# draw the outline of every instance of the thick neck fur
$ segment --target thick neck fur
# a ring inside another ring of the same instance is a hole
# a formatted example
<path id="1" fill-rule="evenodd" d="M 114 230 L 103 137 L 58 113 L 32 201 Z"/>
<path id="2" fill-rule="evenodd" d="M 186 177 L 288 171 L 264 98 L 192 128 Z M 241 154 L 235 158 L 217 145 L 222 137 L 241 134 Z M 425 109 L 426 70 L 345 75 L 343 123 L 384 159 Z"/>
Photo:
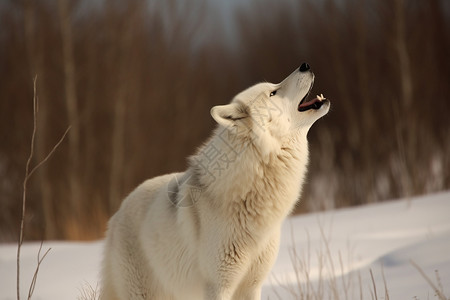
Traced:
<path id="1" fill-rule="evenodd" d="M 275 143 L 263 141 L 264 137 L 249 138 L 248 135 L 236 135 L 219 126 L 212 138 L 205 143 L 194 156 L 190 158 L 190 169 L 193 173 L 203 193 L 207 193 L 208 197 L 200 197 L 198 201 L 210 201 L 209 205 L 218 210 L 225 210 L 227 216 L 234 217 L 238 215 L 244 225 L 253 226 L 273 223 L 273 221 L 282 221 L 291 211 L 300 195 L 302 182 L 305 175 L 308 161 L 308 149 L 306 137 L 306 132 L 299 131 L 295 136 L 282 138 Z"/>

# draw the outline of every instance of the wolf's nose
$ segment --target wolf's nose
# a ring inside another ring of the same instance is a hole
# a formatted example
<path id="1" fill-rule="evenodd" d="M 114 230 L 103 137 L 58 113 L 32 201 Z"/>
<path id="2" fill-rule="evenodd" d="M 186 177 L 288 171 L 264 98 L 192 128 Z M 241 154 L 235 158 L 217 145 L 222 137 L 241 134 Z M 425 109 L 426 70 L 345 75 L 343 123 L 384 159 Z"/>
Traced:
<path id="1" fill-rule="evenodd" d="M 310 70 L 310 66 L 306 63 L 302 63 L 302 64 L 299 69 L 300 72 L 305 72 L 309 70 Z"/>

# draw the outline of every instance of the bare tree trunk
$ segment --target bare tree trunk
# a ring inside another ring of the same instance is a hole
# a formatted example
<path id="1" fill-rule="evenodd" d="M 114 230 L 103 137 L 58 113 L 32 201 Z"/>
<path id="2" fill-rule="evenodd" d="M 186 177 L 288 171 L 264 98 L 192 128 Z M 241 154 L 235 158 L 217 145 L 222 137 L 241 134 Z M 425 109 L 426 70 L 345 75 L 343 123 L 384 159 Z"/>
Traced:
<path id="1" fill-rule="evenodd" d="M 440 72 L 442 72 L 442 78 L 450 78 L 450 61 L 448 58 L 448 54 L 450 50 L 447 38 L 449 34 L 446 29 L 445 18 L 445 9 L 439 4 L 444 2 L 437 0 L 430 0 L 427 2 L 430 7 L 431 16 L 430 21 L 434 23 L 433 34 L 434 32 L 433 41 L 435 44 L 436 61 L 438 61 L 440 66 Z"/>
<path id="2" fill-rule="evenodd" d="M 371 109 L 371 101 L 370 97 L 369 90 L 368 59 L 366 50 L 367 44 L 367 25 L 366 21 L 367 17 L 365 3 L 365 1 L 356 0 L 352 5 L 356 5 L 357 12 L 352 14 L 356 15 L 356 23 L 352 25 L 355 27 L 357 35 L 356 38 L 356 51 L 355 51 L 359 84 L 359 89 L 361 100 L 364 104 L 362 107 L 364 116 L 363 119 L 364 122 L 369 122 L 369 126 L 373 121 L 373 113 Z"/>
<path id="3" fill-rule="evenodd" d="M 36 22 L 34 4 L 34 0 L 24 0 L 24 29 L 26 49 L 31 72 L 29 78 L 33 78 L 37 75 L 41 78 L 45 78 L 44 74 L 43 59 L 43 52 L 37 43 L 36 36 Z M 44 238 L 56 238 L 57 232 L 52 197 L 52 191 L 47 170 L 45 167 L 38 174 L 43 213 L 43 217 L 45 221 Z M 44 100 L 39 107 L 39 117 L 37 121 L 37 134 L 39 138 L 36 142 L 36 155 L 39 162 L 46 156 L 47 123 L 48 110 Z M 45 93 L 45 80 L 41 80 L 40 87 L 38 93 L 42 98 L 46 98 Z"/>
<path id="4" fill-rule="evenodd" d="M 378 133 L 374 131 L 377 127 L 372 108 L 373 106 L 371 102 L 369 90 L 369 79 L 367 49 L 367 16 L 366 1 L 356 0 L 350 4 L 356 7 L 356 11 L 351 14 L 355 16 L 355 23 L 351 25 L 356 29 L 356 35 L 355 39 L 356 49 L 355 53 L 356 61 L 357 75 L 359 87 L 359 98 L 362 104 L 358 107 L 362 112 L 362 127 L 371 132 L 367 132 L 361 136 L 360 144 L 361 152 L 363 159 L 364 168 L 372 171 L 366 172 L 365 183 L 373 190 L 371 185 L 375 179 L 375 165 L 373 164 L 372 153 L 373 144 L 372 143 L 373 135 Z M 377 200 L 375 193 L 368 193 L 366 197 L 368 202 L 373 202 Z"/>
<path id="5" fill-rule="evenodd" d="M 412 80 L 410 63 L 410 59 L 407 47 L 406 37 L 405 22 L 405 0 L 395 0 L 394 6 L 395 12 L 395 41 L 394 39 L 396 54 L 398 59 L 400 76 L 401 90 L 401 94 L 402 102 L 405 108 L 409 108 L 411 104 L 412 100 L 413 88 Z"/>
<path id="6" fill-rule="evenodd" d="M 327 26 L 328 34 L 330 39 L 331 49 L 330 56 L 331 54 L 331 60 L 336 78 L 336 83 L 339 93 L 339 97 L 346 100 L 342 103 L 351 103 L 348 99 L 349 95 L 348 90 L 348 84 L 345 75 L 346 73 L 343 56 L 341 50 L 345 48 L 341 44 L 345 42 L 341 40 L 339 29 L 343 25 L 339 25 L 338 14 L 341 12 L 336 7 L 337 4 L 332 0 L 327 0 L 325 4 L 328 15 L 328 21 L 333 25 Z M 344 109 L 347 116 L 347 119 L 350 123 L 349 130 L 350 143 L 351 141 L 353 147 L 357 147 L 360 143 L 357 131 L 358 125 L 356 116 L 353 107 L 347 104 Z"/>
<path id="7" fill-rule="evenodd" d="M 113 99 L 114 102 L 112 148 L 111 166 L 109 186 L 110 206 L 110 212 L 116 211 L 121 202 L 124 188 L 126 169 L 125 144 L 127 115 L 133 110 L 133 103 L 138 96 L 139 82 L 140 78 L 135 78 L 140 66 L 138 61 L 134 56 L 138 54 L 139 48 L 142 46 L 137 38 L 138 30 L 142 25 L 143 18 L 142 13 L 145 9 L 146 3 L 141 1 L 132 1 L 128 4 L 127 13 L 130 19 L 122 28 L 120 43 L 118 48 L 119 52 L 118 70 L 116 89 Z"/>
<path id="8" fill-rule="evenodd" d="M 68 119 L 72 128 L 69 134 L 69 166 L 68 170 L 69 186 L 69 205 L 70 216 L 68 223 L 81 214 L 80 204 L 82 200 L 80 180 L 80 145 L 79 122 L 78 102 L 76 88 L 76 74 L 73 47 L 73 38 L 70 11 L 68 0 L 58 0 L 58 8 L 61 31 L 62 46 L 65 92 L 65 96 Z"/>
<path id="9" fill-rule="evenodd" d="M 129 25 L 126 25 L 120 34 L 115 33 L 116 36 L 121 36 L 118 59 L 117 63 L 119 64 L 118 70 L 119 70 L 115 81 L 113 103 L 113 126 L 111 148 L 112 153 L 111 156 L 109 184 L 109 204 L 110 213 L 114 212 L 118 207 L 120 203 L 123 183 L 122 177 L 123 177 L 124 158 L 125 152 L 124 146 L 125 138 L 126 100 L 128 87 L 127 72 L 126 68 L 128 64 L 128 59 L 127 55 L 130 55 L 129 47 L 130 41 L 130 30 Z M 110 10 L 107 17 L 110 22 L 114 16 L 112 14 Z M 114 30 L 114 26 L 110 26 L 109 30 Z M 107 7 L 111 10 L 113 8 Z"/>
<path id="10" fill-rule="evenodd" d="M 122 185 L 122 178 L 123 174 L 122 170 L 124 165 L 124 147 L 125 125 L 126 109 L 124 95 L 125 97 L 126 89 L 125 83 L 121 83 L 121 87 L 119 89 L 117 98 L 115 99 L 114 110 L 114 120 L 113 124 L 112 149 L 111 166 L 109 186 L 110 208 L 114 212 L 118 207 L 121 199 Z"/>
<path id="11" fill-rule="evenodd" d="M 416 159 L 416 133 L 415 126 L 418 125 L 411 121 L 410 124 L 406 124 L 405 120 L 411 120 L 412 108 L 412 103 L 413 87 L 411 70 L 410 59 L 407 47 L 405 23 L 405 0 L 394 0 L 394 46 L 395 56 L 398 62 L 398 68 L 400 79 L 400 94 L 402 106 L 401 114 L 398 114 L 400 119 L 400 134 L 397 135 L 401 159 L 402 173 L 400 180 L 402 185 L 402 193 L 407 196 L 413 194 L 414 186 L 409 161 Z"/>

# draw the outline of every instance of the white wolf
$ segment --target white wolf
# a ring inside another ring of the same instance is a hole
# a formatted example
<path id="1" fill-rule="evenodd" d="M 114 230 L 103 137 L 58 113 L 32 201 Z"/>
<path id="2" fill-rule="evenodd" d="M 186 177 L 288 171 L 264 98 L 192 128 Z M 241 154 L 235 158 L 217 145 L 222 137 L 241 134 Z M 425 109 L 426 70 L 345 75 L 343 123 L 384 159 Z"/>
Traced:
<path id="1" fill-rule="evenodd" d="M 186 172 L 160 176 L 144 182 L 125 199 L 120 209 L 110 220 L 105 246 L 102 273 L 101 300 L 126 299 L 196 299 L 260 299 L 262 283 L 274 262 L 278 249 L 281 223 L 291 211 L 299 197 L 308 162 L 307 132 L 313 123 L 329 111 L 330 102 L 321 96 L 308 101 L 307 97 L 313 85 L 314 77 L 308 64 L 304 63 L 279 84 L 259 83 L 240 93 L 228 105 L 216 106 L 211 109 L 211 115 L 218 124 L 211 138 L 189 159 L 190 165 Z"/>

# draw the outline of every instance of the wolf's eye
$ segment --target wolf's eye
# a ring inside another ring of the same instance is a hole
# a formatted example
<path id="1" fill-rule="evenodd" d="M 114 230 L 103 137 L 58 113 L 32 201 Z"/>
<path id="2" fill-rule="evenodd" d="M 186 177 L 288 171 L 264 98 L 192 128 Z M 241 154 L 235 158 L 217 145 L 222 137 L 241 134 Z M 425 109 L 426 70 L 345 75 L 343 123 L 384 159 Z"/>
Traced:
<path id="1" fill-rule="evenodd" d="M 277 91 L 276 89 L 274 92 L 273 90 L 270 94 L 270 97 L 276 95 Z"/>

